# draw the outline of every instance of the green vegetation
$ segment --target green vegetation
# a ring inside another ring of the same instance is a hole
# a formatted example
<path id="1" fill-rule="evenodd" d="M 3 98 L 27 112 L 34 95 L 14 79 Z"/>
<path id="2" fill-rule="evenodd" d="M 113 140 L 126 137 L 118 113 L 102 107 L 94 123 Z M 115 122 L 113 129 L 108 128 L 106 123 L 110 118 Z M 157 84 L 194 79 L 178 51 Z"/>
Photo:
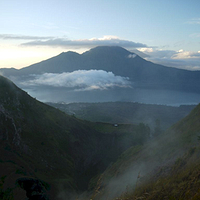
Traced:
<path id="1" fill-rule="evenodd" d="M 75 162 L 78 158 L 71 152 L 74 138 L 82 140 L 82 144 L 78 148 L 83 151 L 86 140 L 83 136 L 92 134 L 95 136 L 97 132 L 91 129 L 81 121 L 73 118 L 60 111 L 42 103 L 37 101 L 29 96 L 23 91 L 18 88 L 10 81 L 0 76 L 0 143 L 1 147 L 0 154 L 1 161 L 0 166 L 0 176 L 7 175 L 5 181 L 9 183 L 7 188 L 14 188 L 14 192 L 16 190 L 14 186 L 16 179 L 24 176 L 24 175 L 36 178 L 39 178 L 47 182 L 55 189 L 59 184 L 66 186 L 66 190 L 73 190 L 77 188 L 77 182 L 75 174 L 75 170 L 79 166 L 75 166 Z"/>
<path id="2" fill-rule="evenodd" d="M 107 102 L 105 103 L 72 103 L 68 104 L 60 103 L 48 103 L 48 104 L 57 108 L 65 112 L 70 115 L 76 116 L 78 118 L 94 122 L 101 122 L 113 124 L 117 123 L 122 124 L 136 124 L 143 123 L 148 125 L 152 130 L 156 128 L 159 122 L 160 129 L 165 130 L 177 122 L 190 113 L 190 111 L 196 106 L 192 105 L 182 106 L 177 107 L 161 105 L 155 105 L 138 103 L 128 102 Z"/>
<path id="3" fill-rule="evenodd" d="M 12 82 L 0 76 L 0 141 L 1 147 L 0 156 L 1 160 L 0 165 L 0 176 L 6 175 L 5 181 L 8 182 L 7 188 L 11 188 L 14 194 L 20 189 L 15 187 L 16 180 L 23 177 L 28 177 L 41 180 L 49 184 L 52 188 L 50 192 L 53 199 L 57 192 L 58 193 L 60 188 L 70 192 L 79 191 L 83 191 L 87 189 L 90 184 L 90 189 L 96 186 L 91 182 L 108 167 L 111 162 L 115 162 L 119 155 L 124 151 L 133 145 L 142 144 L 148 140 L 150 135 L 150 128 L 144 124 L 133 125 L 129 124 L 119 124 L 115 125 L 106 123 L 92 123 L 88 121 L 84 121 L 68 115 L 61 111 L 38 101 L 32 98 L 25 92 L 16 87 Z"/>
<path id="4" fill-rule="evenodd" d="M 4 185 L 6 176 L 4 176 L 0 178 L 0 199 L 3 200 L 13 200 L 14 198 L 13 197 L 13 193 L 11 188 L 8 188 L 4 189 Z"/>
<path id="5" fill-rule="evenodd" d="M 61 190 L 72 194 L 76 192 L 80 193 L 89 189 L 89 195 L 93 200 L 104 199 L 153 199 L 190 199 L 199 199 L 200 195 L 200 160 L 199 162 L 200 148 L 199 138 L 200 132 L 200 105 L 197 106 L 190 114 L 163 133 L 160 118 L 154 118 L 153 128 L 143 122 L 133 124 L 131 123 L 119 123 L 116 121 L 113 123 L 84 121 L 69 115 L 34 99 L 18 88 L 10 81 L 0 76 L 0 190 L 0 199 L 6 200 L 31 198 L 38 195 L 44 199 L 55 199 Z"/>
<path id="6" fill-rule="evenodd" d="M 154 176 L 149 178 L 146 182 L 142 183 L 135 189 L 132 192 L 130 191 L 121 195 L 120 199 L 123 200 L 145 199 L 149 200 L 160 199 L 170 199 L 174 200 L 178 199 L 183 200 L 187 199 L 196 200 L 200 198 L 200 162 L 198 158 L 200 151 L 200 149 L 192 149 L 193 153 L 189 152 L 185 156 L 178 158 L 172 166 L 166 166 L 160 169 Z"/>
<path id="7" fill-rule="evenodd" d="M 149 126 L 142 123 L 136 124 L 116 124 L 102 123 L 99 122 L 95 123 L 91 123 L 91 126 L 96 130 L 101 133 L 110 136 L 108 135 L 112 135 L 118 138 L 120 138 L 120 140 L 129 140 L 129 142 L 124 142 L 127 147 L 127 149 L 130 145 L 127 145 L 130 143 L 131 145 L 131 146 L 145 143 L 146 141 L 150 139 L 151 131 Z"/>
<path id="8" fill-rule="evenodd" d="M 159 136 L 153 141 L 151 141 L 143 147 L 140 150 L 137 154 L 133 153 L 129 150 L 123 154 L 123 159 L 115 163 L 108 169 L 107 173 L 111 176 L 110 180 L 117 176 L 120 177 L 118 182 L 122 181 L 123 174 L 137 172 L 135 175 L 135 183 L 133 180 L 133 185 L 129 184 L 128 189 L 123 190 L 120 195 L 114 195 L 113 199 L 129 200 L 148 199 L 146 200 L 163 199 L 200 199 L 200 192 L 199 188 L 200 184 L 200 163 L 199 159 L 200 151 L 198 136 L 200 129 L 199 123 L 200 115 L 200 104 L 189 115 L 174 126 L 161 136 Z M 140 164 L 147 167 L 139 168 L 142 170 L 137 171 L 137 166 L 141 166 Z M 103 197 L 106 194 L 103 189 L 100 193 Z M 130 172 L 130 166 L 132 167 Z"/>

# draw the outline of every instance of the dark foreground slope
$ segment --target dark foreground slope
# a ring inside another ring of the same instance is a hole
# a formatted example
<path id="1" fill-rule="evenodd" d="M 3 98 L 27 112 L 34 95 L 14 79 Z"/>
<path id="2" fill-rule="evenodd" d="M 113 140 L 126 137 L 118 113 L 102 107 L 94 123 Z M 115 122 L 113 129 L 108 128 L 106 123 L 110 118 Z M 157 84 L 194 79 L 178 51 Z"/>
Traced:
<path id="1" fill-rule="evenodd" d="M 14 191 L 15 199 L 21 199 L 24 194 L 17 186 L 21 180 L 27 181 L 28 179 L 40 180 L 44 181 L 45 185 L 50 185 L 51 188 L 50 193 L 54 196 L 54 190 L 62 189 L 66 191 L 74 191 L 87 186 L 87 181 L 92 177 L 88 176 L 84 183 L 84 171 L 95 164 L 96 162 L 100 162 L 100 156 L 96 156 L 102 147 L 98 147 L 97 142 L 102 141 L 99 133 L 80 120 L 73 118 L 58 110 L 37 101 L 18 88 L 10 81 L 0 76 L 0 163 L 0 177 L 2 177 L 2 187 L 10 188 Z M 30 184 L 36 184 L 33 180 Z"/>
<path id="2" fill-rule="evenodd" d="M 142 144 L 149 139 L 150 129 L 145 124 L 131 125 L 125 125 L 119 124 L 118 128 L 111 124 L 101 123 L 93 123 L 80 120 L 34 99 L 25 92 L 20 89 L 10 81 L 0 75 L 0 198 L 8 200 L 13 198 L 21 200 L 27 197 L 30 199 L 64 199 L 69 198 L 71 194 L 93 188 L 93 180 L 106 169 L 111 162 L 114 162 L 121 153 L 132 145 Z"/>
<path id="3" fill-rule="evenodd" d="M 0 177 L 4 177 L 4 183 L 9 188 L 14 188 L 19 178 L 24 177 L 39 178 L 55 187 L 63 187 L 67 190 L 73 190 L 77 189 L 76 177 L 75 175 L 76 165 L 75 161 L 77 161 L 76 156 L 77 147 L 72 144 L 78 140 L 81 144 L 78 148 L 84 151 L 83 147 L 86 140 L 91 137 L 92 131 L 82 123 L 51 107 L 37 101 L 18 88 L 10 81 L 0 76 L 0 140 L 1 144 L 0 159 L 0 164 L 1 168 L 0 173 Z"/>
<path id="4" fill-rule="evenodd" d="M 159 136 L 145 146 L 134 146 L 123 153 L 115 163 L 106 170 L 102 176 L 98 186 L 99 190 L 95 195 L 95 199 L 116 199 L 116 197 L 123 200 L 142 199 L 200 199 L 200 162 L 199 158 L 200 152 L 199 140 L 200 126 L 200 105 L 198 105 L 189 115 L 173 126 L 161 136 Z"/>

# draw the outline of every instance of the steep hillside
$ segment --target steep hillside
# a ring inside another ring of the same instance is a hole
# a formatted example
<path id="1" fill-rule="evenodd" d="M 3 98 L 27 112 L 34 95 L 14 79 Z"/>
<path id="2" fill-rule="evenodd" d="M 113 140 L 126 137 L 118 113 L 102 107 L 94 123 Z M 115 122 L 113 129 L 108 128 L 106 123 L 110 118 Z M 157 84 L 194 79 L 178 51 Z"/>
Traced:
<path id="1" fill-rule="evenodd" d="M 85 126 L 81 126 L 81 122 L 77 128 L 77 121 L 60 112 L 33 99 L 14 85 L 14 84 L 2 77 L 0 77 L 0 126 L 1 157 L 1 172 L 0 177 L 6 176 L 5 181 L 13 188 L 17 179 L 21 176 L 25 176 L 38 177 L 50 183 L 59 184 L 59 180 L 63 180 L 63 184 L 72 189 L 76 189 L 76 181 L 74 177 L 75 164 L 71 151 L 73 151 L 72 146 L 69 145 L 69 142 L 76 133 L 74 130 L 77 130 L 87 135 L 87 130 L 85 130 Z"/>
<path id="2" fill-rule="evenodd" d="M 1 144 L 0 159 L 0 164 L 1 168 L 0 177 L 5 177 L 3 181 L 9 185 L 9 188 L 15 188 L 15 184 L 18 178 L 25 177 L 39 178 L 51 185 L 53 189 L 50 191 L 53 192 L 55 188 L 59 189 L 61 188 L 72 191 L 82 187 L 81 178 L 78 180 L 80 173 L 83 173 L 89 166 L 92 167 L 95 163 L 100 161 L 100 156 L 95 156 L 101 148 L 98 147 L 96 138 L 99 138 L 99 133 L 90 127 L 85 123 L 49 106 L 39 102 L 28 95 L 23 91 L 18 88 L 10 81 L 0 76 L 0 140 Z M 92 160 L 97 160 L 93 162 Z"/>
<path id="3" fill-rule="evenodd" d="M 200 179 L 199 175 L 200 167 L 199 155 L 200 155 L 199 141 L 198 139 L 200 131 L 199 121 L 200 119 L 200 105 L 198 105 L 189 115 L 175 125 L 164 134 L 151 141 L 146 146 L 134 146 L 122 154 L 116 162 L 105 171 L 101 178 L 101 180 L 98 184 L 99 192 L 95 194 L 95 199 L 113 199 L 117 197 L 122 200 L 129 199 L 138 199 L 142 198 L 147 199 L 199 199 L 199 183 Z"/>
<path id="4" fill-rule="evenodd" d="M 134 193 L 130 194 L 126 194 L 122 199 L 137 199 L 142 197 L 149 200 L 158 199 L 188 199 L 195 200 L 200 198 L 200 189 L 199 191 L 200 183 L 200 162 L 199 158 L 200 152 L 199 140 L 200 126 L 200 105 L 198 105 L 188 116 L 172 127 L 171 131 L 178 137 L 179 145 L 179 150 L 183 150 L 183 155 L 177 158 L 175 162 L 171 165 L 166 165 L 158 169 L 152 178 L 151 183 L 147 182 L 140 186 Z"/>
<path id="5" fill-rule="evenodd" d="M 34 99 L 25 92 L 20 89 L 10 81 L 0 75 L 0 195 L 7 199 L 11 198 L 14 194 L 14 199 L 23 199 L 26 195 L 29 199 L 36 198 L 38 196 L 44 199 L 48 199 L 48 195 L 52 199 L 60 199 L 63 195 L 66 199 L 74 192 L 82 192 L 88 188 L 93 189 L 94 185 L 93 180 L 107 168 L 111 162 L 115 162 L 119 155 L 129 147 L 138 144 L 142 145 L 150 138 L 150 128 L 146 125 L 141 123 L 136 125 L 122 124 L 115 125 L 106 123 L 94 123 L 80 120 Z"/>

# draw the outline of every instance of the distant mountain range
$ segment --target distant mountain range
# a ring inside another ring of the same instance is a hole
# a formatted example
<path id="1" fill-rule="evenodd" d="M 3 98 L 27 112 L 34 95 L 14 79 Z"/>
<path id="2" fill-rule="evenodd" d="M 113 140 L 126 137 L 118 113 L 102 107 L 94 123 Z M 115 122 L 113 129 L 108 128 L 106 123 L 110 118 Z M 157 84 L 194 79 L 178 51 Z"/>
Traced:
<path id="1" fill-rule="evenodd" d="M 121 47 L 115 46 L 99 46 L 81 54 L 69 51 L 49 59 L 18 70 L 16 69 L 0 69 L 1 73 L 15 82 L 20 87 L 27 91 L 33 96 L 43 101 L 87 102 L 123 101 L 137 101 L 145 103 L 178 104 L 198 103 L 200 98 L 200 71 L 191 71 L 163 66 L 147 61 L 136 54 L 129 51 Z"/>

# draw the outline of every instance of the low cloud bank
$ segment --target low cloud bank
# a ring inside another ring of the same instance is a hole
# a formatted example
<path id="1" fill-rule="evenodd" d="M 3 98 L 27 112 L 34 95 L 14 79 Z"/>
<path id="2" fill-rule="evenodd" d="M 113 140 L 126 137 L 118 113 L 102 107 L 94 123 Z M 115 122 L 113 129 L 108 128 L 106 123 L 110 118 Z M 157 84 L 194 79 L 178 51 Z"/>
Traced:
<path id="1" fill-rule="evenodd" d="M 41 39 L 28 42 L 20 44 L 23 46 L 47 46 L 58 47 L 77 48 L 91 48 L 97 46 L 121 46 L 127 48 L 138 48 L 147 47 L 147 45 L 142 43 L 139 43 L 127 40 L 121 39 L 116 36 L 105 36 L 101 38 L 82 39 L 80 40 L 71 40 L 64 38 L 53 38 L 46 40 Z"/>
<path id="2" fill-rule="evenodd" d="M 147 55 L 146 59 L 152 62 L 160 64 L 171 67 L 173 67 L 190 70 L 200 70 L 200 51 L 195 52 L 193 51 L 186 51 L 181 49 L 177 51 L 170 50 L 166 50 L 150 48 L 140 48 L 137 50 L 139 50 Z"/>
<path id="3" fill-rule="evenodd" d="M 39 75 L 32 75 L 32 79 L 21 83 L 22 85 L 31 86 L 44 86 L 63 87 L 70 88 L 76 90 L 74 91 L 99 90 L 104 90 L 115 87 L 131 87 L 131 83 L 127 77 L 123 77 L 114 75 L 112 72 L 108 72 L 101 70 L 79 70 L 69 73 L 64 72 L 59 74 L 60 73 L 46 73 Z"/>
<path id="4" fill-rule="evenodd" d="M 0 34 L 0 39 L 9 40 L 42 40 L 53 39 L 53 37 L 49 36 L 44 37 L 40 36 L 34 36 L 24 35 L 8 34 Z"/>

